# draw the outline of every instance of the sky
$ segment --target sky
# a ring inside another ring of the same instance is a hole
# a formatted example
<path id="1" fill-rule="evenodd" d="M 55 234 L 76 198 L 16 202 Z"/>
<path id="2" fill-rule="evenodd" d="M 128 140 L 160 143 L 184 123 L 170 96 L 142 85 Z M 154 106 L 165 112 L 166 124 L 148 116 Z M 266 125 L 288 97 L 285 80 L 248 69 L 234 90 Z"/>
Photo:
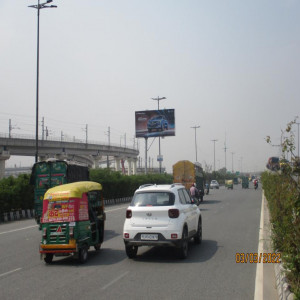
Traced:
<path id="1" fill-rule="evenodd" d="M 85 0 L 54 0 L 52 4 L 58 7 L 40 10 L 39 107 L 40 133 L 42 117 L 51 137 L 77 138 L 85 140 L 87 123 L 88 140 L 108 142 L 108 127 L 110 127 L 110 143 L 129 146 L 138 143 L 142 162 L 145 157 L 145 139 L 135 139 L 135 111 L 157 109 L 157 102 L 150 98 L 167 97 L 160 102 L 160 108 L 175 109 L 176 136 L 161 138 L 161 152 L 167 172 L 172 172 L 172 165 L 181 160 L 196 161 L 195 126 L 201 126 L 196 131 L 198 162 L 213 167 L 214 162 L 217 169 L 225 167 L 225 136 L 227 149 L 226 162 L 228 170 L 254 172 L 264 170 L 268 157 L 279 155 L 279 147 L 266 144 L 265 137 L 270 135 L 275 145 L 280 143 L 281 132 L 291 120 L 300 115 L 299 87 L 300 82 L 300 0 L 217 0 L 213 1 L 191 0 L 127 0 Z M 0 0 L 0 104 L 0 134 L 8 134 L 10 118 L 13 136 L 35 135 L 37 36 L 37 10 L 27 6 L 37 4 L 37 0 Z M 148 140 L 150 165 L 158 168 L 158 138 Z M 6 167 L 32 165 L 34 158 L 12 156 L 6 163 Z M 297 126 L 292 128 L 297 136 Z"/>

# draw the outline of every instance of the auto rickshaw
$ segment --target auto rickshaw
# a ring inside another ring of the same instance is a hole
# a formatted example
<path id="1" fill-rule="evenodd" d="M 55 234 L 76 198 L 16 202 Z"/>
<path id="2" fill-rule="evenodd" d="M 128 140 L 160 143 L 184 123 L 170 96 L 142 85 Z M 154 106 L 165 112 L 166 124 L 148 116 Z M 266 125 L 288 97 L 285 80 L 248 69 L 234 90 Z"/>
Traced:
<path id="1" fill-rule="evenodd" d="M 246 176 L 242 177 L 242 188 L 249 188 L 249 181 L 248 177 L 244 177 Z"/>
<path id="2" fill-rule="evenodd" d="M 225 180 L 225 187 L 228 189 L 233 189 L 233 180 Z"/>
<path id="3" fill-rule="evenodd" d="M 86 263 L 88 256 L 88 249 L 92 246 L 99 251 L 104 238 L 104 225 L 106 217 L 104 209 L 104 204 L 102 194 L 102 187 L 99 183 L 87 181 L 81 181 L 57 186 L 47 190 L 44 196 L 43 203 L 43 211 L 41 220 L 42 234 L 42 239 L 40 245 L 41 258 L 48 264 L 52 262 L 54 256 L 67 256 L 72 255 L 82 263 Z"/>

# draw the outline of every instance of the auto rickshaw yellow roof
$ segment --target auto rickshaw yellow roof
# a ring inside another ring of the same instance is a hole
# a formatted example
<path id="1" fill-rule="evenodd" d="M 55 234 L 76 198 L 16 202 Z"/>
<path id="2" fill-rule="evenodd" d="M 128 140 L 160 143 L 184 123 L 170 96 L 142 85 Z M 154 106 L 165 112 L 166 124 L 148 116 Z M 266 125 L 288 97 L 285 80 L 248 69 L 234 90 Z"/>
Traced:
<path id="1" fill-rule="evenodd" d="M 102 185 L 98 183 L 90 181 L 79 181 L 81 182 L 77 182 L 61 185 L 51 188 L 45 193 L 44 200 L 56 200 L 60 199 L 77 198 L 81 198 L 82 194 L 86 193 L 90 191 L 98 190 L 102 190 Z"/>

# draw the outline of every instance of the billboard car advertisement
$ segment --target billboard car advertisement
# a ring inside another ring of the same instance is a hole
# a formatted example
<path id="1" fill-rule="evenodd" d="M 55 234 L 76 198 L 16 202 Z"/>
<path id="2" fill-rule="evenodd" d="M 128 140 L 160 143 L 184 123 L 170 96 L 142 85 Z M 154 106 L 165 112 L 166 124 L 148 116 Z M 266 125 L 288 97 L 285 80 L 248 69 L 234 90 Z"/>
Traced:
<path id="1" fill-rule="evenodd" d="M 135 112 L 136 139 L 137 138 L 159 137 L 166 136 L 175 136 L 175 113 L 174 109 L 166 109 L 162 110 L 155 110 L 139 111 Z"/>

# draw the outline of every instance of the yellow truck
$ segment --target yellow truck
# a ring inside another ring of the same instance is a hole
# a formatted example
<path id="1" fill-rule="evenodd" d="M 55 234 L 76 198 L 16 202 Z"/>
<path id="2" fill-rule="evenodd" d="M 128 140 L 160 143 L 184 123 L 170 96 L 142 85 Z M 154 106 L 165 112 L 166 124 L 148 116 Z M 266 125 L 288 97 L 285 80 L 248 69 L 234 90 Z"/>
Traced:
<path id="1" fill-rule="evenodd" d="M 190 187 L 195 183 L 197 188 L 199 192 L 199 199 L 201 202 L 203 201 L 205 181 L 204 174 L 202 167 L 200 163 L 193 163 L 187 160 L 181 160 L 183 161 L 179 161 L 173 165 L 173 182 L 176 183 L 182 183 L 189 192 Z"/>

